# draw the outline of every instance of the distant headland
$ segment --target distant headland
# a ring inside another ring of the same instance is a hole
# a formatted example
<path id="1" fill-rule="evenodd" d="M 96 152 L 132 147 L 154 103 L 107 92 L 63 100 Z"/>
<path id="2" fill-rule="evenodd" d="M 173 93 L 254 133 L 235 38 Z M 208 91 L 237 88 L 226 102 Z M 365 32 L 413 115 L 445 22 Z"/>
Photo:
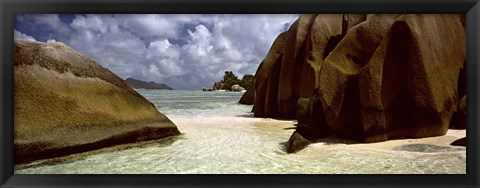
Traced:
<path id="1" fill-rule="evenodd" d="M 133 88 L 138 89 L 150 89 L 169 90 L 173 90 L 172 88 L 167 85 L 163 83 L 156 83 L 152 81 L 148 82 L 135 79 L 131 78 L 127 78 L 125 81 L 127 84 Z"/>

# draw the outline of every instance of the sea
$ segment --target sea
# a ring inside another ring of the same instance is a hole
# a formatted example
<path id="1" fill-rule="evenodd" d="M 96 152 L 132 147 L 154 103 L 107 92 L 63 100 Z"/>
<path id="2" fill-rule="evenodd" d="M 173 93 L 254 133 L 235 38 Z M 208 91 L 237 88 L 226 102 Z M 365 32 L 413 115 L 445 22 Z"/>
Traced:
<path id="1" fill-rule="evenodd" d="M 258 118 L 253 116 L 251 105 L 243 105 L 238 103 L 243 93 L 218 91 L 207 92 L 194 90 L 136 90 L 154 104 L 160 112 L 164 114 L 177 125 L 181 135 L 159 140 L 117 146 L 51 159 L 37 161 L 27 164 L 15 166 L 15 174 L 466 174 L 466 149 L 461 147 L 438 146 L 429 144 L 406 145 L 397 149 L 368 147 L 346 141 L 329 141 L 314 143 L 298 153 L 290 154 L 285 153 L 285 144 L 293 132 L 296 122 L 292 120 L 282 120 L 267 118 Z"/>

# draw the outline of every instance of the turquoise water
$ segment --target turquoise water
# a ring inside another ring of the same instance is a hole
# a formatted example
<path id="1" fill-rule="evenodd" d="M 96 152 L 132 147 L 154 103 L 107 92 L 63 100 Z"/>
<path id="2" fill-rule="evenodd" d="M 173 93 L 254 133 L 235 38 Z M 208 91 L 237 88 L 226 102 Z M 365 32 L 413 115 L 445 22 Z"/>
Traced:
<path id="1" fill-rule="evenodd" d="M 168 116 L 191 116 L 198 117 L 220 115 L 220 116 L 251 115 L 252 106 L 237 104 L 243 93 L 241 92 L 231 92 L 215 91 L 209 92 L 189 90 L 137 90 L 141 94 L 155 105 L 159 111 Z"/>
<path id="2" fill-rule="evenodd" d="M 292 134 L 294 121 L 282 121 L 265 118 L 254 118 L 250 112 L 252 106 L 242 105 L 237 103 L 243 93 L 225 92 L 148 90 L 139 90 L 138 92 L 154 103 L 158 110 L 168 116 L 178 127 L 183 134 L 177 137 L 156 141 L 123 145 L 54 159 L 39 161 L 27 165 L 17 166 L 15 173 L 20 174 L 206 174 L 357 174 L 423 174 L 466 173 L 466 149 L 461 147 L 436 147 L 432 145 L 412 145 L 408 147 L 393 149 L 386 149 L 367 147 L 339 142 L 322 142 L 313 144 L 296 154 L 286 154 L 284 150 L 284 144 Z"/>

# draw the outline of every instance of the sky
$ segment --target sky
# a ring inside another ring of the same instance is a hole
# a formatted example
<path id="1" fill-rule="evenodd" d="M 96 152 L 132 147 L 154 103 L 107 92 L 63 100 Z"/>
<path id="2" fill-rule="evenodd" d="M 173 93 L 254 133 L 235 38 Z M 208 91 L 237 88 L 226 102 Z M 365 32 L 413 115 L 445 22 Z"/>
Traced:
<path id="1" fill-rule="evenodd" d="M 194 15 L 190 14 L 182 15 L 128 15 L 124 14 L 114 15 L 103 14 L 99 15 L 82 15 L 31 14 L 15 16 L 14 38 L 45 42 L 62 42 L 92 59 L 124 79 L 129 77 L 146 81 L 153 81 L 159 83 L 165 83 L 175 89 L 200 89 L 204 87 L 212 87 L 214 82 L 222 80 L 225 71 L 231 71 L 241 79 L 246 74 L 254 74 L 258 66 L 265 57 L 274 40 L 281 32 L 286 31 L 300 15 Z"/>

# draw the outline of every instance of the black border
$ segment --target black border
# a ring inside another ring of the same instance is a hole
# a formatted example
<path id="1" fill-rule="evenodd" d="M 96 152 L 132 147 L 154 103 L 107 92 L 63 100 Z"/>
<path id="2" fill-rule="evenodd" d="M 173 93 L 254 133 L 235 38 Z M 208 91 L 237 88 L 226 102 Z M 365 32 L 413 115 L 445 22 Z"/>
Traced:
<path id="1" fill-rule="evenodd" d="M 479 59 L 480 5 L 477 0 L 349 0 L 201 0 L 53 0 L 0 0 L 0 9 L 1 19 L 0 28 L 2 37 L 0 41 L 0 55 L 2 59 L 0 66 L 0 123 L 0 183 L 1 187 L 71 187 L 75 186 L 104 187 L 149 187 L 154 186 L 177 187 L 209 187 L 214 186 L 245 187 L 350 187 L 354 186 L 361 187 L 383 186 L 400 187 L 436 187 L 440 186 L 455 187 L 479 187 L 478 159 L 479 147 L 478 125 L 479 69 L 478 65 Z M 94 13 L 100 14 L 115 13 L 204 13 L 208 14 L 219 13 L 268 13 L 272 14 L 293 13 L 465 13 L 467 17 L 467 85 L 468 104 L 467 108 L 468 128 L 467 135 L 468 141 L 467 148 L 467 175 L 13 175 L 13 38 L 14 15 L 24 13 L 56 13 L 61 14 Z"/>

